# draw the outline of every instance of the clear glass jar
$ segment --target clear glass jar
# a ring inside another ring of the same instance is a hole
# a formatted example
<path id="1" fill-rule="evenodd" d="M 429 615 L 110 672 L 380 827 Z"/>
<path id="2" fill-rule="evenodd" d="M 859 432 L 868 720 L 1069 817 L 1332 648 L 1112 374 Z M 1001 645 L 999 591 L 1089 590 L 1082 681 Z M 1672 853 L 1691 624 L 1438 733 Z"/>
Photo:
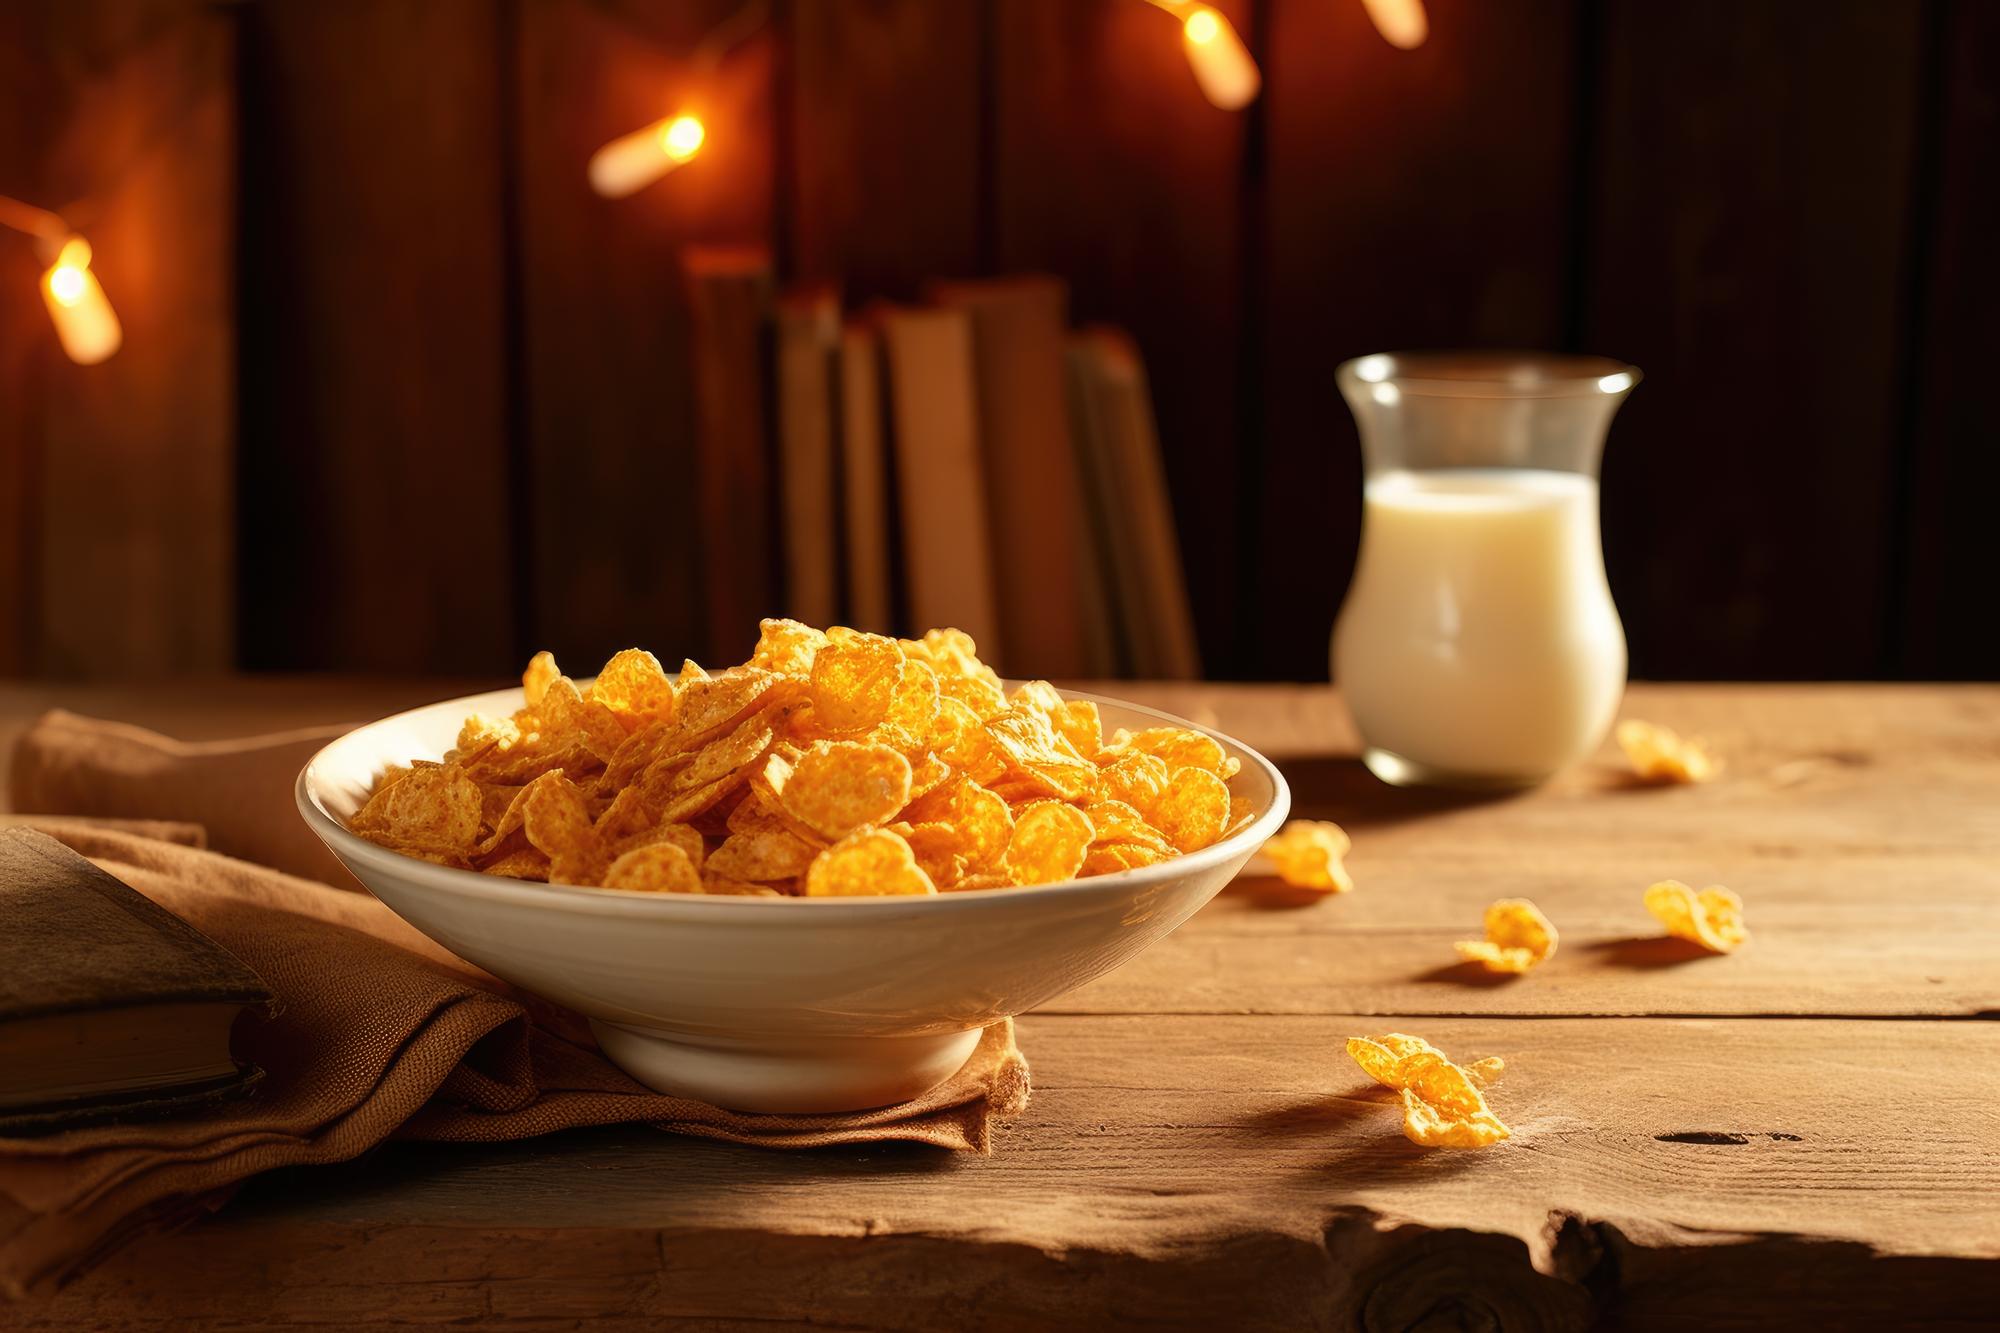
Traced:
<path id="1" fill-rule="evenodd" d="M 1610 419 L 1641 376 L 1636 368 L 1603 358 L 1532 353 L 1401 353 L 1366 356 L 1339 366 L 1338 383 L 1357 422 L 1364 459 L 1364 516 L 1358 565 L 1332 637 L 1332 672 L 1365 742 L 1364 761 L 1388 783 L 1504 788 L 1534 785 L 1595 748 L 1615 717 L 1625 680 L 1627 646 L 1605 575 L 1599 528 L 1598 468 Z"/>

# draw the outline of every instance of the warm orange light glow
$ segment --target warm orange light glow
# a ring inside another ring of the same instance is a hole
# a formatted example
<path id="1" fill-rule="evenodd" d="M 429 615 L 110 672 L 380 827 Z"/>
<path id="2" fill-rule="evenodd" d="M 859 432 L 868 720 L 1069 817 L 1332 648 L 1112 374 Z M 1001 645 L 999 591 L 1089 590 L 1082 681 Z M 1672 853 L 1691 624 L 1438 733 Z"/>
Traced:
<path id="1" fill-rule="evenodd" d="M 1229 110 L 1240 109 L 1255 98 L 1260 90 L 1262 76 L 1227 17 L 1205 4 L 1193 8 L 1183 21 L 1184 47 L 1197 82 L 1212 105 Z"/>
<path id="2" fill-rule="evenodd" d="M 670 120 L 659 134 L 662 150 L 679 162 L 685 162 L 697 153 L 705 139 L 705 128 L 700 120 L 690 115 L 683 115 Z"/>
<path id="3" fill-rule="evenodd" d="M 91 268 L 91 247 L 81 237 L 73 237 L 64 243 L 55 261 L 43 275 L 42 287 L 45 303 L 65 353 L 77 364 L 92 365 L 103 361 L 116 352 L 122 344 L 122 327 Z"/>
<path id="4" fill-rule="evenodd" d="M 627 197 L 696 156 L 706 140 L 705 127 L 699 118 L 688 113 L 666 118 L 614 140 L 599 149 L 590 160 L 588 174 L 593 189 L 605 198 Z"/>
<path id="5" fill-rule="evenodd" d="M 1402 49 L 1413 49 L 1425 42 L 1428 32 L 1427 14 L 1422 0 L 1364 0 L 1364 4 L 1378 32 L 1390 44 Z"/>

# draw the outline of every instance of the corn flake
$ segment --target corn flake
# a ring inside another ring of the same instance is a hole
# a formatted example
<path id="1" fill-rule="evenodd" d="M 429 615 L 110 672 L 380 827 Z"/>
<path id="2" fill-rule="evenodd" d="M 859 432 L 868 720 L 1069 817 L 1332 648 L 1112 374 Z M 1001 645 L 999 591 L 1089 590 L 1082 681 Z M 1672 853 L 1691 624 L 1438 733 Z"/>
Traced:
<path id="1" fill-rule="evenodd" d="M 682 848 L 672 841 L 660 841 L 628 851 L 613 861 L 604 873 L 602 887 L 644 892 L 700 893 L 704 891 L 702 876 Z"/>
<path id="2" fill-rule="evenodd" d="M 651 653 L 634 648 L 620 651 L 608 661 L 591 686 L 587 699 L 609 709 L 611 713 L 635 726 L 643 722 L 671 721 L 676 699 L 674 685 Z"/>
<path id="3" fill-rule="evenodd" d="M 703 868 L 709 873 L 750 882 L 789 881 L 804 873 L 826 844 L 810 842 L 784 827 L 731 832 L 707 859 Z"/>
<path id="4" fill-rule="evenodd" d="M 1617 726 L 1616 737 L 1635 773 L 1646 782 L 1691 784 L 1707 781 L 1720 773 L 1721 764 L 1710 755 L 1703 741 L 1693 737 L 1684 738 L 1665 726 L 1628 718 Z"/>
<path id="5" fill-rule="evenodd" d="M 1689 941 L 1715 953 L 1731 953 L 1746 942 L 1749 935 L 1743 917 L 1743 904 L 1738 894 L 1720 886 L 1711 886 L 1697 892 L 1683 882 L 1668 880 L 1649 886 L 1644 895 L 1645 908 L 1674 936 Z"/>
<path id="6" fill-rule="evenodd" d="M 899 751 L 881 744 L 845 742 L 821 743 L 805 753 L 793 768 L 780 798 L 785 811 L 828 840 L 839 839 L 860 826 L 887 822 L 909 802 L 912 773 L 909 761 Z"/>
<path id="7" fill-rule="evenodd" d="M 1481 1088 L 1498 1076 L 1505 1065 L 1493 1056 L 1464 1069 L 1456 1065 L 1423 1039 L 1393 1032 L 1376 1038 L 1356 1037 L 1347 1042 L 1349 1054 L 1370 1078 L 1399 1092 L 1404 1108 L 1404 1136 L 1425 1147 L 1472 1148 L 1485 1147 L 1509 1137 L 1512 1132 L 1487 1107 Z"/>
<path id="8" fill-rule="evenodd" d="M 1465 959 L 1481 963 L 1492 972 L 1521 974 L 1552 956 L 1557 950 L 1558 932 L 1546 916 L 1529 900 L 1516 898 L 1497 901 L 1487 908 L 1484 919 L 1485 940 L 1459 941 L 1454 946 Z"/>
<path id="9" fill-rule="evenodd" d="M 523 674 L 522 706 L 509 717 L 468 717 L 444 758 L 385 769 L 349 826 L 360 836 L 426 861 L 505 877 L 650 892 L 834 895 L 990 889 L 1156 866 L 1227 836 L 1256 816 L 1250 801 L 1228 790 L 1238 765 L 1212 737 L 1170 725 L 1106 736 L 1098 706 L 1034 681 L 1006 690 L 963 632 L 943 628 L 910 640 L 770 618 L 747 662 L 711 672 L 687 660 L 671 675 L 654 655 L 633 647 L 614 655 L 586 687 L 565 675 L 551 654 L 537 653 Z"/>
<path id="10" fill-rule="evenodd" d="M 808 868 L 805 879 L 806 896 L 923 895 L 937 892 L 933 882 L 917 863 L 909 843 L 891 832 L 866 828 L 848 836 L 817 855 Z"/>
<path id="11" fill-rule="evenodd" d="M 1031 804 L 1016 818 L 1007 853 L 1007 868 L 1015 884 L 1028 885 L 1054 882 L 1075 878 L 1083 864 L 1096 834 L 1090 820 L 1082 811 L 1060 801 L 1047 800 Z"/>
<path id="12" fill-rule="evenodd" d="M 896 699 L 903 672 L 904 652 L 895 639 L 837 628 L 828 635 L 828 643 L 814 655 L 810 676 L 810 697 L 817 719 L 831 731 L 846 732 L 868 730 L 884 720 Z"/>
<path id="13" fill-rule="evenodd" d="M 479 836 L 485 797 L 480 786 L 458 768 L 443 766 L 415 769 L 376 793 L 353 819 L 358 831 L 370 830 L 407 848 L 423 848 L 441 852 L 461 852 L 470 848 Z"/>
<path id="14" fill-rule="evenodd" d="M 1207 769 L 1187 765 L 1174 772 L 1152 812 L 1152 821 L 1174 848 L 1183 853 L 1193 852 L 1213 843 L 1221 837 L 1229 817 L 1230 794 L 1223 780 Z"/>
<path id="15" fill-rule="evenodd" d="M 1155 727 L 1133 732 L 1121 730 L 1113 735 L 1109 748 L 1115 751 L 1133 751 L 1157 756 L 1165 762 L 1172 773 L 1190 767 L 1206 771 L 1223 780 L 1233 777 L 1240 769 L 1240 762 L 1227 756 L 1220 743 L 1204 733 L 1177 727 Z"/>
<path id="16" fill-rule="evenodd" d="M 1263 845 L 1262 850 L 1284 882 L 1292 886 L 1336 894 L 1351 891 L 1355 882 L 1344 865 L 1344 857 L 1351 848 L 1351 839 L 1340 826 L 1329 821 L 1291 820 Z"/>
<path id="17" fill-rule="evenodd" d="M 760 638 L 750 660 L 750 665 L 775 673 L 801 679 L 809 677 L 817 652 L 827 644 L 827 636 L 819 630 L 791 619 L 764 619 L 760 626 Z M 700 672 L 701 668 L 690 662 L 684 667 Z"/>

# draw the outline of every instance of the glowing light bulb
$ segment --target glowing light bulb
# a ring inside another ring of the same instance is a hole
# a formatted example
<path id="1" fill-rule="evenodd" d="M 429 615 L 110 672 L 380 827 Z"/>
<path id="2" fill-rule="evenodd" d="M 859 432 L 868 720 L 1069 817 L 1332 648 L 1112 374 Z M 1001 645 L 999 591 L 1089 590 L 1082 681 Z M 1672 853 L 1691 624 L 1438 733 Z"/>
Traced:
<path id="1" fill-rule="evenodd" d="M 701 121 L 693 116 L 683 115 L 670 120 L 658 134 L 663 151 L 678 162 L 685 162 L 697 153 L 705 139 L 705 129 Z"/>
<path id="2" fill-rule="evenodd" d="M 1255 98 L 1261 89 L 1261 77 L 1258 68 L 1227 18 L 1208 5 L 1194 6 L 1183 21 L 1184 48 L 1200 89 L 1212 104 L 1227 111 L 1242 108 Z"/>
<path id="3" fill-rule="evenodd" d="M 588 174 L 592 189 L 608 199 L 627 197 L 698 155 L 706 139 L 705 127 L 698 117 L 685 113 L 669 117 L 615 139 L 598 150 L 589 161 Z"/>
<path id="4" fill-rule="evenodd" d="M 90 265 L 92 256 L 90 245 L 80 237 L 71 237 L 64 243 L 55 260 L 43 276 L 42 286 L 45 304 L 65 352 L 77 364 L 92 365 L 104 361 L 122 346 L 122 327 Z"/>
<path id="5" fill-rule="evenodd" d="M 1401 49 L 1415 49 L 1426 40 L 1428 29 L 1427 14 L 1422 0 L 1364 0 L 1364 5 L 1380 35 L 1390 44 Z"/>

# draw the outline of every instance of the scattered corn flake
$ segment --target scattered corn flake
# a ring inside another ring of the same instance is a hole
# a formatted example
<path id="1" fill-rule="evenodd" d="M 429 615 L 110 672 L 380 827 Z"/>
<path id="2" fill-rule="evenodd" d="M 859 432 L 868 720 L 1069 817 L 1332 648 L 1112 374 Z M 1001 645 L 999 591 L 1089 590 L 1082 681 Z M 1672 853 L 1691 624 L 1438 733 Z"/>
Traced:
<path id="1" fill-rule="evenodd" d="M 1712 885 L 1698 892 L 1682 882 L 1667 880 L 1652 885 L 1644 893 L 1645 908 L 1665 926 L 1669 934 L 1696 944 L 1714 953 L 1731 953 L 1746 942 L 1748 937 L 1741 898 L 1727 888 Z"/>
<path id="2" fill-rule="evenodd" d="M 1636 719 L 1628 719 L 1618 724 L 1616 737 L 1635 773 L 1647 782 L 1689 784 L 1707 781 L 1718 774 L 1722 765 L 1710 755 L 1703 740 L 1693 737 L 1684 738 L 1667 727 Z"/>
<path id="3" fill-rule="evenodd" d="M 1460 1066 L 1474 1084 L 1482 1089 L 1490 1086 L 1500 1078 L 1505 1069 L 1505 1063 L 1501 1056 L 1491 1056 Z"/>
<path id="4" fill-rule="evenodd" d="M 1339 825 L 1329 821 L 1291 820 L 1274 836 L 1266 841 L 1262 849 L 1285 884 L 1336 894 L 1351 891 L 1355 883 L 1344 865 L 1344 858 L 1351 847 L 1351 839 Z"/>
<path id="5" fill-rule="evenodd" d="M 1498 1077 L 1505 1064 L 1493 1056 L 1461 1069 L 1422 1038 L 1392 1032 L 1375 1038 L 1351 1038 L 1346 1048 L 1368 1077 L 1399 1092 L 1404 1108 L 1404 1136 L 1425 1147 L 1474 1148 L 1487 1146 L 1509 1137 L 1511 1132 L 1486 1105 L 1481 1087 Z"/>
<path id="6" fill-rule="evenodd" d="M 1546 916 L 1529 899 L 1501 899 L 1489 906 L 1484 917 L 1485 940 L 1457 941 L 1455 948 L 1465 959 L 1481 963 L 1492 972 L 1522 974 L 1552 956 L 1557 951 L 1558 933 Z"/>

